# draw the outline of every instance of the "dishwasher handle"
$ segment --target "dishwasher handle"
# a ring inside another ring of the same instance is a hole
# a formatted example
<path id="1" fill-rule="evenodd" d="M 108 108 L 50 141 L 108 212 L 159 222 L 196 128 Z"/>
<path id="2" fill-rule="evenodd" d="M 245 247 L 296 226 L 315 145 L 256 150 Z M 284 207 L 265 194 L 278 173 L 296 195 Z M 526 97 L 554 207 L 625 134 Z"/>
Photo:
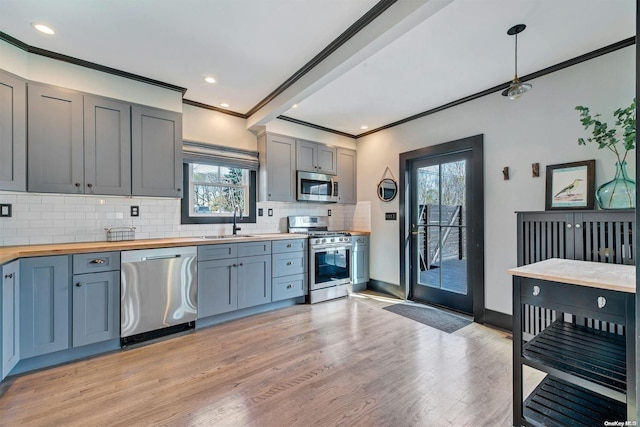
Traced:
<path id="1" fill-rule="evenodd" d="M 166 259 L 170 259 L 179 258 L 183 256 L 182 254 L 173 254 L 175 255 L 161 256 L 143 257 L 139 260 L 144 261 L 157 260 Z"/>

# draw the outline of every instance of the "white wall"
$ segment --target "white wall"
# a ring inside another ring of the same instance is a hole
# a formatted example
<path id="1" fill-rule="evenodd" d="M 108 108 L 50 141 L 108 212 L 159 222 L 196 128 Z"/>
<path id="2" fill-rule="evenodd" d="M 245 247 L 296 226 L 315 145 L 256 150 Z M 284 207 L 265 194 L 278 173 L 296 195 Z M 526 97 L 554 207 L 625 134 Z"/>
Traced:
<path id="1" fill-rule="evenodd" d="M 26 79 L 67 88 L 84 92 L 178 112 L 182 112 L 182 92 L 167 89 L 79 66 L 38 55 L 28 53 L 3 41 L 0 41 L 0 68 Z"/>
<path id="2" fill-rule="evenodd" d="M 449 109 L 357 140 L 358 158 L 358 200 L 371 200 L 371 255 L 370 272 L 373 279 L 399 285 L 399 221 L 384 221 L 384 212 L 398 211 L 398 198 L 389 204 L 377 200 L 375 185 L 388 165 L 398 179 L 399 153 L 484 133 L 485 229 L 485 304 L 488 309 L 511 314 L 511 279 L 506 270 L 516 265 L 516 211 L 545 210 L 545 165 L 596 159 L 596 186 L 613 178 L 615 157 L 609 150 L 578 146 L 576 138 L 587 135 L 579 122 L 574 106 L 583 105 L 603 114 L 603 118 L 612 123 L 611 114 L 616 108 L 630 106 L 635 93 L 635 45 L 531 81 L 534 89 L 519 100 L 511 101 L 497 93 Z M 541 178 L 531 178 L 531 165 L 540 162 Z M 627 157 L 630 175 L 635 178 L 635 155 Z M 512 179 L 504 182 L 501 170 L 507 165 Z"/>
<path id="3" fill-rule="evenodd" d="M 276 119 L 266 124 L 266 128 L 267 132 L 271 132 L 303 139 L 319 142 L 330 145 L 340 146 L 345 148 L 356 149 L 356 142 L 354 139 L 336 134 L 327 132 L 309 127 L 300 125 L 280 119 Z"/>
<path id="4" fill-rule="evenodd" d="M 183 139 L 216 145 L 232 147 L 246 150 L 257 151 L 257 139 L 256 135 L 246 129 L 246 119 L 240 118 L 226 114 L 185 104 L 183 107 Z"/>

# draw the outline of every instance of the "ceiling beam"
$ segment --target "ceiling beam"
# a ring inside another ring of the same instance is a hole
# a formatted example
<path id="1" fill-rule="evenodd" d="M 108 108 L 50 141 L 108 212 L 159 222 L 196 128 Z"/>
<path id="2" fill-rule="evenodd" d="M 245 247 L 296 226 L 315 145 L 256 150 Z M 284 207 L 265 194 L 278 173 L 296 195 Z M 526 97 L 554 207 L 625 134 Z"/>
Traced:
<path id="1" fill-rule="evenodd" d="M 268 102 L 259 104 L 257 109 L 252 109 L 247 120 L 247 128 L 251 129 L 263 126 L 291 108 L 293 104 L 299 103 L 314 93 L 368 58 L 452 2 L 454 0 L 414 0 L 394 2 L 390 5 L 385 8 L 384 13 L 379 13 L 369 22 L 345 40 L 328 55 L 274 96 L 270 95 Z"/>

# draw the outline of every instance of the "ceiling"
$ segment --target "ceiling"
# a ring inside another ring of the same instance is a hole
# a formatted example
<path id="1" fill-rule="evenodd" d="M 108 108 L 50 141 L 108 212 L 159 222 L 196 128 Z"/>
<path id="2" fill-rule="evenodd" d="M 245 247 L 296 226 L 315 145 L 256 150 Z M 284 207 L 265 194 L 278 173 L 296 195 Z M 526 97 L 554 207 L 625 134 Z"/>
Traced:
<path id="1" fill-rule="evenodd" d="M 366 0 L 43 0 L 0 0 L 0 31 L 33 46 L 186 88 L 185 99 L 220 108 L 220 103 L 229 103 L 228 111 L 249 115 L 248 125 L 260 125 L 280 115 L 354 135 L 363 134 L 363 124 L 371 130 L 507 82 L 514 76 L 514 38 L 505 33 L 510 26 L 524 22 L 528 28 L 518 36 L 518 74 L 522 76 L 634 36 L 636 0 L 409 0 L 390 1 Z M 286 90 L 269 95 L 371 9 L 386 2 L 391 5 L 363 29 Z M 57 31 L 49 37 L 33 30 L 32 22 L 43 22 Z M 205 76 L 215 77 L 216 84 L 205 83 Z"/>

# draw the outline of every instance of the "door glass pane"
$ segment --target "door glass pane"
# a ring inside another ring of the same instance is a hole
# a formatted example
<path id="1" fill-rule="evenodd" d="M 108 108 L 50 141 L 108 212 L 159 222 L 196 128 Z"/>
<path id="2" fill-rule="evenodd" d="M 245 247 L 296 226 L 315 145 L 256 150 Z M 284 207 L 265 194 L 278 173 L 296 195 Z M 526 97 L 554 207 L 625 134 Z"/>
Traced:
<path id="1" fill-rule="evenodd" d="M 443 291 L 467 294 L 466 237 L 465 215 L 466 207 L 466 160 L 432 165 L 417 169 L 417 213 L 418 248 L 416 256 L 417 274 L 416 282 L 420 285 L 439 289 Z"/>

